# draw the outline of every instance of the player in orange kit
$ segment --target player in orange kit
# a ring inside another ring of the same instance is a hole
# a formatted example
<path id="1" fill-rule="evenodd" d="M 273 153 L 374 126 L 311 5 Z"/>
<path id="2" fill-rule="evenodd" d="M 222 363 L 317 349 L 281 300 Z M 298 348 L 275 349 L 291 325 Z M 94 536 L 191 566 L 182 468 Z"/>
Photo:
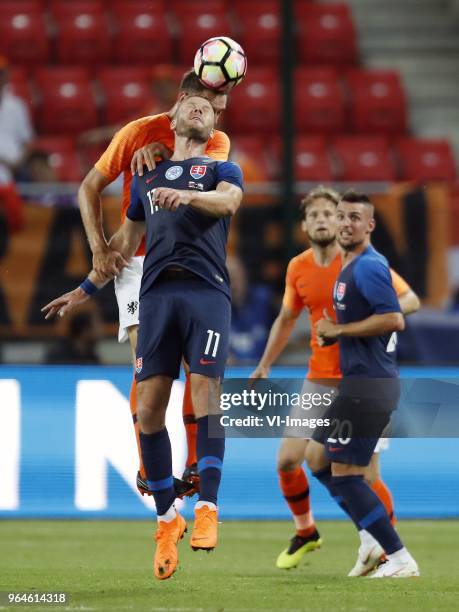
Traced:
<path id="1" fill-rule="evenodd" d="M 185 97 L 198 94 L 208 99 L 214 108 L 216 120 L 226 106 L 227 96 L 205 87 L 192 70 L 184 74 L 180 87 L 177 104 L 168 112 L 138 119 L 129 123 L 116 133 L 107 149 L 82 182 L 78 195 L 81 214 L 93 257 L 93 269 L 102 277 L 115 277 L 115 291 L 119 309 L 120 325 L 118 338 L 120 343 L 129 338 L 134 362 L 137 341 L 139 294 L 145 249 L 144 240 L 135 256 L 128 263 L 119 252 L 110 248 L 103 232 L 101 197 L 102 191 L 122 173 L 124 178 L 121 212 L 122 222 L 130 202 L 130 188 L 133 174 L 137 171 L 142 176 L 144 163 L 150 171 L 155 168 L 155 157 L 169 157 L 174 148 L 174 134 L 170 126 L 178 104 Z M 187 374 L 184 397 L 183 411 L 188 443 L 188 454 L 184 479 L 195 482 L 196 446 L 196 426 L 189 388 L 189 378 Z M 206 154 L 216 160 L 227 161 L 231 143 L 225 133 L 215 130 L 208 143 Z M 130 404 L 136 435 L 140 464 L 137 476 L 137 487 L 142 494 L 150 494 L 141 459 L 136 411 L 136 387 L 133 379 L 130 396 Z M 194 493 L 194 487 L 176 480 L 177 493 L 181 495 Z"/>
<path id="2" fill-rule="evenodd" d="M 322 347 L 315 333 L 315 323 L 324 317 L 324 311 L 333 314 L 333 287 L 341 269 L 341 252 L 336 240 L 336 207 L 339 201 L 339 195 L 331 189 L 320 187 L 312 191 L 302 200 L 301 209 L 303 215 L 302 228 L 308 236 L 311 247 L 290 261 L 287 271 L 285 292 L 281 310 L 272 327 L 264 353 L 251 378 L 267 378 L 272 365 L 286 346 L 297 319 L 303 308 L 308 308 L 311 328 L 311 354 L 307 378 L 311 381 L 325 379 L 337 379 L 341 377 L 338 343 Z M 281 552 L 277 560 L 277 567 L 285 569 L 296 567 L 305 553 L 319 548 L 321 544 L 310 507 L 308 480 L 303 466 L 308 439 L 284 438 L 278 454 L 278 471 L 281 490 L 294 518 L 296 533 L 287 549 Z M 377 455 L 375 454 L 367 472 L 366 477 L 375 492 L 384 504 L 389 515 L 393 517 L 393 506 L 390 491 L 380 477 Z M 419 301 L 416 295 L 399 275 L 391 271 L 393 283 L 404 315 L 416 311 L 419 307 Z M 371 545 L 366 533 L 360 532 L 363 547 L 361 551 L 364 556 Z"/>

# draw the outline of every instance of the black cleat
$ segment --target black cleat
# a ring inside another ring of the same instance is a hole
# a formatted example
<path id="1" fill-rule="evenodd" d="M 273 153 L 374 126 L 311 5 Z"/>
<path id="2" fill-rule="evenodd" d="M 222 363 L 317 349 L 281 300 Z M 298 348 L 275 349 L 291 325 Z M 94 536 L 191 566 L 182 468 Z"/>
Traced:
<path id="1" fill-rule="evenodd" d="M 187 482 L 192 485 L 192 491 L 189 492 L 188 495 L 191 496 L 200 491 L 200 479 L 197 466 L 197 463 L 194 463 L 187 467 L 186 467 L 182 475 L 182 480 Z"/>
<path id="2" fill-rule="evenodd" d="M 184 497 L 193 495 L 195 492 L 195 488 L 193 484 L 180 479 L 174 477 L 174 486 L 177 497 L 181 499 Z M 153 494 L 151 490 L 149 490 L 146 480 L 142 478 L 140 472 L 137 472 L 136 482 L 138 490 L 142 496 L 146 495 L 150 496 Z"/>

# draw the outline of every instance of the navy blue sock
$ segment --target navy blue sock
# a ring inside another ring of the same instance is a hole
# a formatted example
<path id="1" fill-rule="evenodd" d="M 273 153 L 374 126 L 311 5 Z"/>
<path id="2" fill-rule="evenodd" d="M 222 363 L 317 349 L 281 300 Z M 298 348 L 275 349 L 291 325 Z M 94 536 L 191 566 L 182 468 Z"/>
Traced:
<path id="1" fill-rule="evenodd" d="M 224 428 L 219 423 L 220 415 L 211 415 L 203 417 L 197 419 L 197 448 L 198 470 L 200 477 L 200 490 L 199 501 L 207 501 L 217 504 L 217 498 L 221 477 L 225 446 Z M 220 437 L 209 437 L 209 428 L 211 435 Z"/>
<path id="2" fill-rule="evenodd" d="M 151 434 L 145 434 L 141 432 L 139 436 L 143 462 L 147 477 L 148 487 L 152 491 L 155 502 L 158 515 L 164 515 L 174 502 L 176 496 L 173 482 L 172 465 L 172 457 L 171 446 L 169 437 L 166 427 L 159 432 Z"/>
<path id="3" fill-rule="evenodd" d="M 334 500 L 349 517 L 354 523 L 359 530 L 358 521 L 352 514 L 349 508 L 340 494 L 336 489 L 333 483 L 333 477 L 331 473 L 331 467 L 330 465 L 325 468 L 319 471 L 311 474 L 315 477 L 325 486 Z"/>
<path id="4" fill-rule="evenodd" d="M 344 502 L 349 508 L 352 513 L 357 519 L 359 528 L 367 530 L 379 543 L 387 554 L 391 554 L 401 549 L 403 545 L 397 533 L 391 524 L 390 519 L 384 506 L 368 484 L 364 481 L 363 476 L 341 476 L 332 478 L 332 485 L 337 493 L 343 498 Z"/>

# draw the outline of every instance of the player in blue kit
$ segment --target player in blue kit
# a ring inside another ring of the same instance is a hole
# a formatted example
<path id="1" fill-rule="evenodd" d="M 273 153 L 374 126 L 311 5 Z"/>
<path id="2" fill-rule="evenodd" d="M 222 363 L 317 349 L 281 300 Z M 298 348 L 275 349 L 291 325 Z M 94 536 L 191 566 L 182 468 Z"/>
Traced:
<path id="1" fill-rule="evenodd" d="M 330 419 L 330 427 L 318 429 L 314 435 L 306 454 L 314 473 L 360 530 L 366 530 L 387 555 L 387 560 L 370 577 L 410 577 L 419 575 L 418 566 L 399 538 L 382 503 L 363 478 L 364 467 L 368 465 L 379 438 L 390 421 L 391 412 L 396 408 L 399 395 L 399 385 L 396 353 L 397 331 L 404 330 L 404 323 L 386 259 L 371 246 L 370 237 L 375 226 L 373 206 L 366 195 L 353 192 L 342 195 L 336 212 L 338 241 L 343 251 L 343 267 L 335 283 L 333 299 L 337 322 L 324 318 L 315 323 L 317 333 L 323 344 L 339 340 L 340 364 L 343 376 L 337 397 L 323 417 Z M 317 444 L 324 444 L 326 460 L 322 466 L 317 466 Z"/>
<path id="2" fill-rule="evenodd" d="M 173 380 L 178 377 L 182 355 L 189 365 L 191 376 L 191 393 L 197 421 L 197 452 L 200 481 L 200 495 L 195 507 L 195 521 L 190 543 L 193 549 L 213 550 L 217 542 L 217 498 L 225 448 L 224 431 L 218 420 L 220 385 L 228 353 L 231 305 L 228 273 L 226 267 L 226 247 L 231 217 L 239 207 L 242 197 L 242 172 L 233 162 L 219 162 L 205 156 L 205 148 L 212 133 L 215 119 L 212 106 L 206 99 L 191 95 L 181 103 L 171 126 L 175 133 L 174 155 L 132 183 L 131 200 L 124 223 L 109 242 L 127 261 L 135 252 L 145 233 L 146 251 L 140 294 L 140 319 L 137 348 L 136 370 L 141 451 L 148 483 L 155 500 L 158 518 L 154 572 L 158 579 L 170 578 L 178 564 L 177 544 L 186 530 L 186 523 L 173 507 L 176 495 L 173 484 L 171 444 L 164 421 Z M 79 288 L 53 301 L 44 308 L 47 317 L 67 312 L 108 281 L 92 271 Z"/>

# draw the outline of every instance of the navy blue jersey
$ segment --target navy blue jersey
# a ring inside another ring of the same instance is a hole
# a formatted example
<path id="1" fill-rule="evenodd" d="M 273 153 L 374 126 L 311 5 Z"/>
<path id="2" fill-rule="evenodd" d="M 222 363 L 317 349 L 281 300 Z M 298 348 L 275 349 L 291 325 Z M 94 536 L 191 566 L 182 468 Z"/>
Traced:
<path id="1" fill-rule="evenodd" d="M 141 298 L 151 287 L 163 269 L 173 266 L 188 269 L 222 291 L 230 297 L 229 279 L 226 264 L 226 247 L 231 217 L 216 218 L 205 214 L 188 205 L 182 205 L 174 212 L 159 208 L 154 202 L 154 192 L 156 188 L 161 187 L 207 192 L 215 190 L 219 182 L 227 182 L 242 188 L 242 173 L 239 166 L 231 162 L 220 162 L 207 157 L 197 157 L 182 161 L 164 161 L 151 171 L 141 177 L 136 175 L 132 181 L 130 206 L 127 211 L 127 216 L 131 221 L 146 221 L 146 250 L 140 294 Z"/>
<path id="2" fill-rule="evenodd" d="M 364 252 L 342 269 L 335 284 L 333 295 L 336 314 L 338 323 L 349 323 L 363 320 L 374 314 L 400 312 L 400 306 L 393 285 L 387 260 L 370 245 Z M 399 376 L 396 360 L 396 332 L 378 336 L 362 337 L 340 337 L 339 341 L 341 369 L 344 377 L 392 378 Z"/>

